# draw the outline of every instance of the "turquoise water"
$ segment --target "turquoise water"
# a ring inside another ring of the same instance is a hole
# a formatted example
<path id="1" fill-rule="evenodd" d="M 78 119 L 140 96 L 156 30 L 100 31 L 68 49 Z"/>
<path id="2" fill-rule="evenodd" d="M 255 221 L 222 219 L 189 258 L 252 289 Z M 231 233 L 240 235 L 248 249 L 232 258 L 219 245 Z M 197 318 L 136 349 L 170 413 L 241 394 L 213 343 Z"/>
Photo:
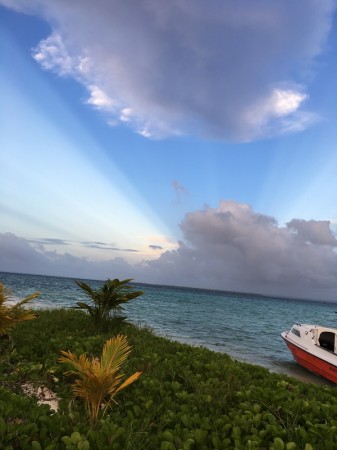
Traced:
<path id="1" fill-rule="evenodd" d="M 286 373 L 301 379 L 318 382 L 318 378 L 301 368 L 296 364 L 280 336 L 281 332 L 289 328 L 296 322 L 320 324 L 337 328 L 337 304 L 331 303 L 266 297 L 244 294 L 236 294 L 216 291 L 139 284 L 135 285 L 146 293 L 125 307 L 128 319 L 135 323 L 149 326 L 158 334 L 172 339 L 226 353 L 238 360 L 260 365 L 272 371 Z M 37 308 L 54 308 L 74 306 L 77 301 L 82 301 L 86 298 L 73 279 L 32 275 L 0 273 L 0 282 L 11 288 L 14 296 L 20 299 L 38 290 L 42 293 L 33 306 Z M 98 287 L 103 282 L 97 281 L 89 281 L 92 287 Z"/>

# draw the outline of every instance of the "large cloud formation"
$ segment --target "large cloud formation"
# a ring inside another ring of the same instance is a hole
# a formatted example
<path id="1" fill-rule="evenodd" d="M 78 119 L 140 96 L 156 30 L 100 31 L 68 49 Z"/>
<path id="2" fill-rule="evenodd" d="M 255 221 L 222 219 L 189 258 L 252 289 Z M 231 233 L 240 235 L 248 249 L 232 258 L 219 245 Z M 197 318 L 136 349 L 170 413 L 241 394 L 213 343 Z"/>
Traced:
<path id="1" fill-rule="evenodd" d="M 329 221 L 307 221 L 294 219 L 283 228 L 271 217 L 255 213 L 249 205 L 226 201 L 222 201 L 218 208 L 207 208 L 187 214 L 181 225 L 184 235 L 184 240 L 176 251 L 164 253 L 158 260 L 146 263 L 158 276 L 163 283 L 174 280 L 180 284 L 184 281 L 193 286 L 288 296 L 335 300 L 337 296 L 337 255 L 335 251 L 337 241 L 331 230 Z"/>
<path id="2" fill-rule="evenodd" d="M 190 133 L 218 139 L 242 141 L 303 130 L 316 119 L 315 114 L 305 109 L 304 104 L 308 98 L 307 85 L 313 60 L 321 51 L 330 28 L 335 2 L 331 0 L 255 0 L 226 0 L 142 1 L 120 0 L 47 0 L 0 0 L 1 4 L 26 12 L 40 15 L 50 23 L 53 33 L 35 46 L 34 57 L 45 69 L 74 78 L 85 86 L 89 93 L 87 103 L 106 113 L 108 121 L 112 124 L 121 123 L 128 124 L 144 136 L 157 138 Z"/>
<path id="3" fill-rule="evenodd" d="M 158 259 L 144 261 L 140 264 L 132 265 L 121 258 L 117 258 L 99 263 L 83 258 L 77 258 L 68 254 L 63 255 L 53 252 L 46 252 L 42 245 L 34 248 L 25 240 L 9 233 L 0 235 L 0 271 L 37 273 L 75 277 L 104 278 L 113 276 L 132 277 L 139 281 L 160 284 L 167 284 L 294 297 L 325 300 L 337 300 L 337 240 L 331 230 L 329 221 L 309 221 L 294 219 L 285 226 L 279 226 L 274 218 L 254 212 L 249 205 L 228 201 L 222 201 L 217 208 L 208 207 L 187 214 L 181 224 L 184 237 L 177 250 L 164 252 Z"/>

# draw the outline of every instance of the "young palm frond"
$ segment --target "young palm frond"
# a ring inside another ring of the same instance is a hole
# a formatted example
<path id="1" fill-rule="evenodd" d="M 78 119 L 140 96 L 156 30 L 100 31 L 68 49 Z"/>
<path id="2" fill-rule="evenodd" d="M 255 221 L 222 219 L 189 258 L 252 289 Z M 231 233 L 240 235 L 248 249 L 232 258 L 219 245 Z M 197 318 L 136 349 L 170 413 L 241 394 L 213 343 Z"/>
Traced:
<path id="1" fill-rule="evenodd" d="M 100 288 L 95 290 L 91 288 L 91 286 L 84 282 L 75 281 L 76 283 L 92 301 L 92 303 L 88 304 L 84 302 L 77 302 L 77 308 L 86 310 L 96 325 L 103 327 L 109 323 L 114 318 L 116 321 L 125 319 L 120 314 L 122 313 L 123 309 L 122 305 L 140 296 L 145 292 L 141 291 L 134 291 L 132 287 L 128 284 L 132 279 L 121 280 L 117 279 L 112 280 L 108 279 Z"/>
<path id="2" fill-rule="evenodd" d="M 59 360 L 62 363 L 68 363 L 73 369 L 66 372 L 66 375 L 75 375 L 75 380 L 72 385 L 72 389 L 75 396 L 81 398 L 84 402 L 89 418 L 92 423 L 96 422 L 102 404 L 104 401 L 103 416 L 113 400 L 117 393 L 138 379 L 143 372 L 137 372 L 122 382 L 124 374 L 118 373 L 125 362 L 131 350 L 131 346 L 128 344 L 126 336 L 119 335 L 108 340 L 103 347 L 102 355 L 100 359 L 96 358 L 89 359 L 84 353 L 78 357 L 69 351 L 61 351 L 62 355 Z"/>
<path id="3" fill-rule="evenodd" d="M 30 310 L 23 307 L 26 304 L 40 295 L 39 291 L 35 293 L 24 298 L 24 299 L 13 305 L 8 304 L 11 298 L 11 294 L 10 290 L 5 287 L 1 282 L 0 285 L 0 336 L 4 336 L 8 334 L 17 324 L 23 321 L 32 320 L 38 316 Z"/>

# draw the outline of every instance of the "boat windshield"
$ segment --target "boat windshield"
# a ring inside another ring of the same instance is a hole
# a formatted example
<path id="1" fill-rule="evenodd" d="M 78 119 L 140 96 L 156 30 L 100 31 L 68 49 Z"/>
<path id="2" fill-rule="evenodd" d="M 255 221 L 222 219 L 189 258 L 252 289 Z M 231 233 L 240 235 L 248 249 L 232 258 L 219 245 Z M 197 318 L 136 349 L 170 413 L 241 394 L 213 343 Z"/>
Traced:
<path id="1" fill-rule="evenodd" d="M 299 337 L 301 337 L 300 331 L 296 328 L 293 327 L 291 330 L 292 333 Z"/>

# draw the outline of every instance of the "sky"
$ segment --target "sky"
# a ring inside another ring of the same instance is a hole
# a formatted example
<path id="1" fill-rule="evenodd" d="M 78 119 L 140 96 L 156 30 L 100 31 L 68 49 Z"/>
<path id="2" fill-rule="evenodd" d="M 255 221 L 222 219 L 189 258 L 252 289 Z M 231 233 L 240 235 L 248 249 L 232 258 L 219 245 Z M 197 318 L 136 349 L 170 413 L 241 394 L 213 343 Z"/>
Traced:
<path id="1" fill-rule="evenodd" d="M 239 0 L 181 1 L 77 0 L 0 0 L 0 99 L 0 271 L 100 279 L 129 277 L 139 282 L 195 287 L 337 301 L 337 111 L 337 5 L 335 0 Z"/>

